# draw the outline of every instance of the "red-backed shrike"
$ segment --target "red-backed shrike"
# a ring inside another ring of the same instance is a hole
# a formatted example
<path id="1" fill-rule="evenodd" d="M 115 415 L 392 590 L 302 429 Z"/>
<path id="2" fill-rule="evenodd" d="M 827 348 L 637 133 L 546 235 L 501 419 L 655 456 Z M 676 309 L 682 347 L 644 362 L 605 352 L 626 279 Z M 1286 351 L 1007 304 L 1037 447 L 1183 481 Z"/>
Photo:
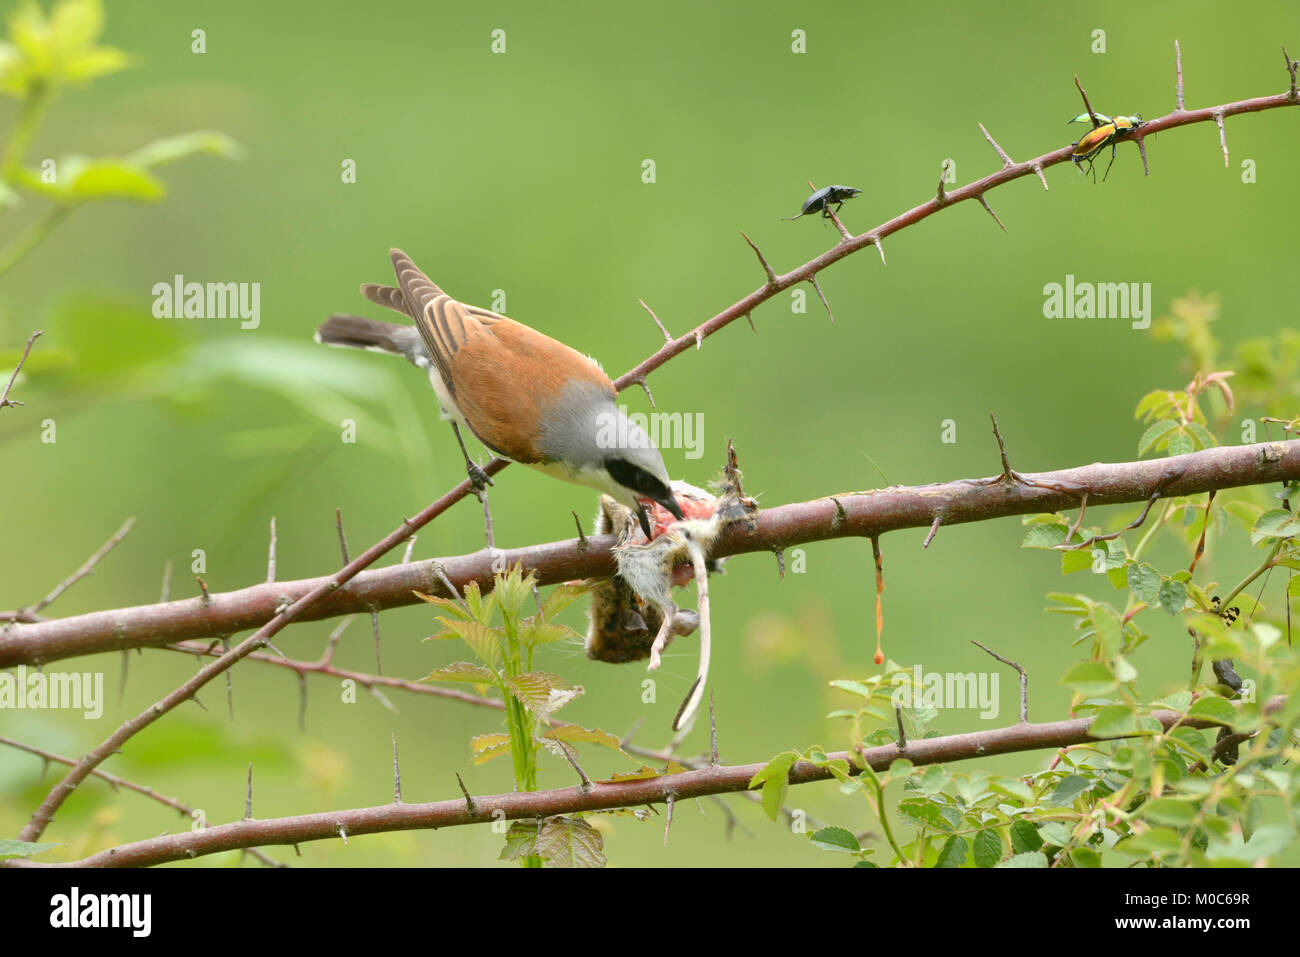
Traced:
<path id="1" fill-rule="evenodd" d="M 636 511 L 647 538 L 652 533 L 643 502 L 657 502 L 679 519 L 683 513 L 673 496 L 663 459 L 647 434 L 618 408 L 613 383 L 594 360 L 547 336 L 509 318 L 453 300 L 417 268 L 402 251 L 389 250 L 399 285 L 363 284 L 360 291 L 368 299 L 414 320 L 414 326 L 381 322 L 353 315 L 332 315 L 317 331 L 315 340 L 328 345 L 366 349 L 402 356 L 427 372 L 441 406 L 450 417 L 472 481 L 480 489 L 491 480 L 467 455 L 459 426 L 466 426 L 491 452 L 563 480 L 597 489 Z"/>

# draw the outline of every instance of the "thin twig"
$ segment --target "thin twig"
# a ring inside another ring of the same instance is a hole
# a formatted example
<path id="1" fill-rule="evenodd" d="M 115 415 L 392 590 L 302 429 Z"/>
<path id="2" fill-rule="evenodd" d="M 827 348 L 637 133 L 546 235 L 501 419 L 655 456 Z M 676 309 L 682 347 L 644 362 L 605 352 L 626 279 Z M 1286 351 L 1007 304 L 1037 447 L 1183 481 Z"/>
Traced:
<path id="1" fill-rule="evenodd" d="M 999 661 L 1013 668 L 1019 673 L 1020 681 L 1020 725 L 1028 724 L 1027 685 L 1027 672 L 1017 663 L 1001 656 L 978 641 L 971 639 L 972 643 Z"/>
<path id="2" fill-rule="evenodd" d="M 981 194 L 978 199 L 982 206 L 1002 229 L 1005 233 L 1007 229 L 1000 219 L 990 206 L 983 195 Z"/>
<path id="3" fill-rule="evenodd" d="M 1094 129 L 1101 125 L 1100 121 L 1092 107 L 1087 94 L 1080 82 L 1076 73 L 1074 80 L 1076 86 L 1083 100 L 1086 112 L 1088 113 Z"/>
<path id="4" fill-rule="evenodd" d="M 642 298 L 637 300 L 649 314 L 664 337 L 666 342 L 670 342 L 674 339 L 652 309 L 646 303 Z"/>
<path id="5" fill-rule="evenodd" d="M 398 752 L 395 732 L 392 732 L 392 749 L 393 763 L 394 785 L 394 804 L 402 804 L 402 794 Z"/>
<path id="6" fill-rule="evenodd" d="M 936 514 L 928 532 L 923 542 L 923 548 L 927 549 L 935 537 L 942 524 L 942 514 Z"/>
<path id="7" fill-rule="evenodd" d="M 34 605 L 24 610 L 34 616 L 51 604 L 72 586 L 90 574 L 98 563 L 129 533 L 135 522 L 135 518 L 131 517 L 79 568 L 57 585 L 43 598 Z"/>
<path id="8" fill-rule="evenodd" d="M 8 383 L 0 397 L 0 408 L 11 406 L 23 406 L 24 402 L 8 399 L 10 392 L 23 365 L 26 361 L 36 338 L 43 334 L 43 330 L 33 331 L 29 337 L 22 355 L 12 373 Z"/>
<path id="9" fill-rule="evenodd" d="M 270 584 L 275 582 L 277 557 L 276 554 L 277 543 L 276 530 L 276 521 L 273 515 L 270 520 L 270 529 L 269 546 L 268 550 L 267 583 Z"/>
<path id="10" fill-rule="evenodd" d="M 176 811 L 186 819 L 196 820 L 196 809 L 180 800 L 166 796 L 151 788 L 96 768 L 91 775 L 105 781 L 115 790 L 121 788 L 147 797 Z M 41 749 L 0 735 L 0 743 L 39 757 L 47 764 L 52 762 L 72 766 L 77 763 L 75 759 Z M 273 867 L 287 867 L 255 848 L 249 847 L 240 849 L 265 865 Z"/>
<path id="11" fill-rule="evenodd" d="M 1185 111 L 1184 88 L 1184 84 L 1181 59 L 1181 51 L 1179 42 L 1175 39 L 1176 63 L 1176 111 L 1181 112 Z"/>
<path id="12" fill-rule="evenodd" d="M 350 562 L 349 552 L 344 525 L 341 514 L 341 507 L 336 510 L 336 525 L 340 546 L 343 565 L 347 566 Z"/>
<path id="13" fill-rule="evenodd" d="M 834 322 L 834 315 L 825 296 L 822 291 L 815 275 L 808 279 L 816 291 L 832 322 Z"/>
<path id="14" fill-rule="evenodd" d="M 770 287 L 776 286 L 778 282 L 777 276 L 760 250 L 744 231 L 740 231 L 742 236 L 758 258 L 767 278 L 767 282 Z"/>
<path id="15" fill-rule="evenodd" d="M 979 127 L 983 133 L 986 139 L 1002 160 L 1004 169 L 1015 165 L 1013 160 L 1009 156 L 991 135 L 983 124 L 979 123 Z"/>

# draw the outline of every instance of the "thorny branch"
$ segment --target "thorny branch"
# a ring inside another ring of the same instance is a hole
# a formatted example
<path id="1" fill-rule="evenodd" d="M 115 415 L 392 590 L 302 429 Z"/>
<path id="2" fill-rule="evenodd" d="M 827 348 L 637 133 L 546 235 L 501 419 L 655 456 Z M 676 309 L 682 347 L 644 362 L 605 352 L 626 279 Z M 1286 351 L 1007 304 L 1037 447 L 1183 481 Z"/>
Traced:
<path id="1" fill-rule="evenodd" d="M 1203 493 L 1219 489 L 1300 479 L 1300 439 L 1247 446 L 1218 447 L 1171 458 L 1112 464 L 1099 463 L 1052 472 L 1022 474 L 1013 470 L 988 478 L 837 494 L 760 511 L 752 526 L 740 524 L 724 532 L 710 553 L 715 558 L 754 552 L 772 552 L 802 544 L 846 537 L 863 537 L 907 528 L 932 529 L 1011 515 L 1058 511 L 1076 506 L 1085 491 L 1089 508 Z M 286 597 L 299 610 L 302 598 L 332 581 L 332 577 L 254 585 L 237 591 L 151 605 L 138 606 L 0 628 L 0 668 L 22 664 L 35 665 L 78 655 L 233 634 L 274 620 Z M 612 536 L 585 536 L 513 549 L 482 550 L 466 555 L 394 565 L 360 574 L 348 586 L 335 589 L 301 619 L 314 620 L 419 603 L 414 591 L 454 598 L 472 580 L 486 594 L 493 586 L 493 560 L 535 571 L 540 586 L 581 578 L 607 577 L 613 572 Z"/>
<path id="2" fill-rule="evenodd" d="M 486 823 L 503 816 L 509 820 L 605 810 L 749 791 L 751 778 L 766 766 L 762 763 L 737 766 L 708 766 L 687 772 L 617 783 L 596 782 L 559 789 L 458 798 L 423 804 L 391 804 L 274 819 L 239 821 L 194 832 L 164 836 L 121 845 L 73 862 L 50 865 L 20 858 L 9 863 L 19 867 L 103 867 L 148 866 L 254 845 L 288 844 L 362 834 Z M 1058 749 L 1096 740 L 1088 732 L 1092 717 L 1040 724 L 1018 724 L 1002 729 L 907 741 L 906 758 L 917 766 L 1042 749 Z M 827 755 L 830 759 L 849 761 L 850 773 L 857 773 L 860 760 L 881 772 L 902 755 L 896 743 Z M 1169 710 L 1150 713 L 1163 727 L 1220 727 L 1222 723 Z M 789 769 L 788 782 L 793 785 L 833 779 L 830 769 L 799 760 Z M 1282 708 L 1287 699 L 1278 696 L 1265 704 L 1266 714 Z"/>

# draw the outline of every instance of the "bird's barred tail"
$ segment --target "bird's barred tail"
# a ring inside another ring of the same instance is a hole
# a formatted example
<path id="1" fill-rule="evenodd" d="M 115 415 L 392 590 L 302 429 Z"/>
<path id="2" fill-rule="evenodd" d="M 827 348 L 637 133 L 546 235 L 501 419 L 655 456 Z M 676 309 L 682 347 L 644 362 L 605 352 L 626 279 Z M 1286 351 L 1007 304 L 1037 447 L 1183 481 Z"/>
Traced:
<path id="1" fill-rule="evenodd" d="M 362 349 L 400 356 L 422 368 L 426 368 L 430 365 L 428 355 L 417 331 L 413 326 L 383 322 L 353 315 L 335 315 L 326 320 L 315 333 L 315 341 L 326 345 Z"/>

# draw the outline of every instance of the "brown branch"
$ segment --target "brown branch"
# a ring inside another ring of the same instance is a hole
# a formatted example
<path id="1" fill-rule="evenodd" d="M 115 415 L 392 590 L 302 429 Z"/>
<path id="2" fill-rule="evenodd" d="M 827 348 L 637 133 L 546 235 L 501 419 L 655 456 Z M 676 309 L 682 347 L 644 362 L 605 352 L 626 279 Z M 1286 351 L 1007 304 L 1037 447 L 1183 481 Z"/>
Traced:
<path id="1" fill-rule="evenodd" d="M 686 334 L 661 347 L 657 352 L 615 381 L 616 387 L 621 388 L 654 370 L 695 343 L 697 336 L 706 337 L 745 315 L 780 292 L 808 279 L 847 256 L 869 245 L 878 245 L 884 238 L 964 201 L 976 199 L 987 191 L 1024 176 L 1040 174 L 1042 169 L 1070 161 L 1073 145 L 1067 145 L 1027 161 L 1006 165 L 989 175 L 946 193 L 946 201 L 941 203 L 933 196 L 925 202 L 847 241 L 841 241 L 821 255 L 784 274 L 770 277 L 764 285 Z M 1258 97 L 1190 111 L 1183 110 L 1143 123 L 1142 136 L 1195 123 L 1213 122 L 1217 113 L 1228 116 L 1299 105 L 1300 100 L 1287 93 Z M 1005 153 L 995 146 L 1005 161 Z"/>
<path id="2" fill-rule="evenodd" d="M 341 836 L 488 823 L 503 815 L 505 819 L 540 818 L 583 811 L 597 811 L 748 791 L 752 777 L 766 766 L 760 763 L 740 766 L 709 766 L 682 773 L 619 783 L 600 783 L 534 792 L 517 792 L 420 804 L 393 804 L 265 820 L 241 821 L 187 833 L 164 836 L 114 847 L 75 862 L 47 864 L 23 858 L 5 862 L 16 867 L 144 867 L 255 845 L 292 844 Z M 1088 742 L 1123 738 L 1095 738 L 1088 733 L 1092 718 L 1037 724 L 1018 724 L 1006 728 L 908 741 L 906 758 L 917 766 L 1045 749 L 1057 749 Z M 833 760 L 848 760 L 851 773 L 858 773 L 861 760 L 880 772 L 902 756 L 898 745 L 893 744 L 828 755 Z M 1166 731 L 1176 725 L 1195 728 L 1220 727 L 1221 723 L 1168 710 L 1150 712 Z M 799 760 L 788 772 L 789 784 L 796 785 L 833 779 L 830 769 Z M 1284 706 L 1286 699 L 1280 696 L 1266 703 L 1268 713 Z"/>
<path id="3" fill-rule="evenodd" d="M 0 620 L 8 620 L 22 622 L 36 622 L 41 620 L 39 613 L 79 581 L 92 573 L 96 565 L 129 533 L 135 522 L 135 517 L 127 519 L 121 527 L 79 568 L 53 588 L 46 596 L 33 605 L 11 612 L 0 613 Z"/>
<path id="4" fill-rule="evenodd" d="M 194 698 L 199 689 L 252 652 L 268 645 L 271 637 L 322 598 L 336 591 L 358 573 L 470 492 L 472 485 L 468 478 L 411 519 L 405 519 L 397 528 L 339 571 L 313 588 L 301 598 L 277 613 L 251 636 L 203 668 L 190 679 L 141 713 L 123 723 L 99 745 L 82 757 L 72 769 L 50 791 L 20 833 L 20 840 L 34 842 L 39 838 L 57 810 L 82 781 L 101 763 L 120 749 L 130 737 L 185 701 Z M 483 469 L 490 475 L 504 467 L 495 460 Z M 210 610 L 212 600 L 198 602 L 205 611 Z"/>
<path id="5" fill-rule="evenodd" d="M 24 350 L 4 390 L 0 395 L 0 408 L 25 405 L 20 401 L 8 399 L 11 390 L 22 367 L 27 359 L 35 339 L 43 334 L 43 330 L 33 331 L 28 340 Z"/>
<path id="6" fill-rule="evenodd" d="M 1090 509 L 1106 505 L 1149 502 L 1152 494 L 1167 497 L 1205 493 L 1214 490 L 1300 479 L 1300 440 L 1244 446 L 1223 446 L 1172 458 L 1113 464 L 1098 463 L 1060 471 L 985 478 L 838 495 L 762 510 L 751 527 L 744 522 L 724 532 L 710 553 L 715 558 L 754 552 L 770 552 L 812 542 L 869 535 L 909 528 L 930 529 L 939 515 L 944 526 L 1074 508 L 1085 491 Z M 334 582 L 332 577 L 257 585 L 227 593 L 213 593 L 205 606 L 199 598 L 106 611 L 0 628 L 0 668 L 40 664 L 69 657 L 132 647 L 165 645 L 185 639 L 229 635 L 270 622 L 282 595 L 288 597 L 296 614 L 301 598 Z M 587 536 L 585 549 L 574 539 L 390 566 L 361 574 L 346 588 L 338 588 L 300 618 L 315 620 L 418 603 L 414 592 L 457 598 L 456 589 L 474 580 L 485 593 L 493 587 L 492 555 L 536 572 L 540 586 L 581 578 L 608 577 L 613 571 L 612 536 Z"/>
<path id="7" fill-rule="evenodd" d="M 194 820 L 196 809 L 177 799 L 166 796 L 150 787 L 144 786 L 108 772 L 96 769 L 92 774 L 108 783 L 114 790 L 123 789 L 140 794 L 176 811 L 187 819 Z M 51 752 L 5 737 L 0 736 L 0 744 L 38 756 L 46 763 L 58 763 L 70 766 L 75 765 L 77 760 Z M 287 866 L 271 858 L 255 848 L 247 847 L 243 851 L 266 865 L 274 867 L 283 867 Z"/>

